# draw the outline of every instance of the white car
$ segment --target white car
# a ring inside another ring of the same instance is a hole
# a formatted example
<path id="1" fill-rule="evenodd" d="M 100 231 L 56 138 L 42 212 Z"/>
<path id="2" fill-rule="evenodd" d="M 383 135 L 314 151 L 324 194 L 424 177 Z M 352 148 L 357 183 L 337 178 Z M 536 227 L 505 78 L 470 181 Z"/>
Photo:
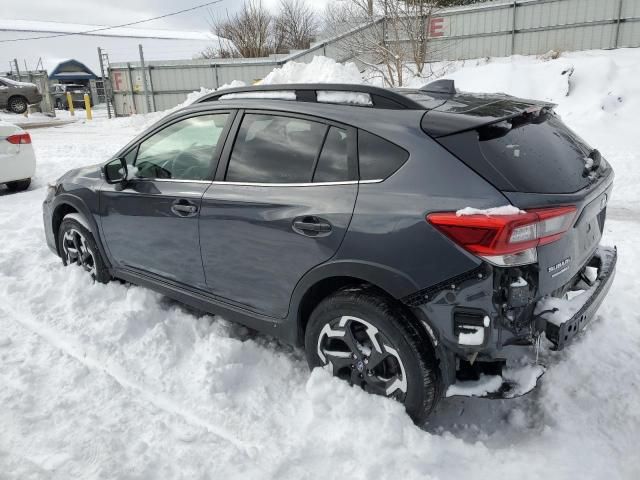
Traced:
<path id="1" fill-rule="evenodd" d="M 34 150 L 31 141 L 30 135 L 21 128 L 15 125 L 0 121 L 0 185 L 5 184 L 10 191 L 18 191 L 25 190 L 29 187 L 31 180 L 35 173 L 36 161 Z"/>

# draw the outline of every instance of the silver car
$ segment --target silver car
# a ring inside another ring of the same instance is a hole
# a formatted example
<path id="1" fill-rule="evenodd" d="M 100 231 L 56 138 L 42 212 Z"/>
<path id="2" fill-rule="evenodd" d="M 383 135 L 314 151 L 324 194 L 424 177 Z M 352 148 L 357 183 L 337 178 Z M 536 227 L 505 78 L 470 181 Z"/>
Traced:
<path id="1" fill-rule="evenodd" d="M 29 105 L 39 103 L 42 99 L 42 95 L 37 85 L 31 83 L 15 81 L 4 77 L 0 77 L 0 109 L 7 109 L 14 113 L 20 114 L 25 113 Z"/>

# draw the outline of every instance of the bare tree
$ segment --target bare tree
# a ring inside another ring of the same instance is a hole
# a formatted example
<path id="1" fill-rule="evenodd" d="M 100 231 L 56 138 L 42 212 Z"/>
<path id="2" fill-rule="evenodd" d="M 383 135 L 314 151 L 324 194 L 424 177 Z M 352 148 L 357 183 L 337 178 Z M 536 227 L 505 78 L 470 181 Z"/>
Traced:
<path id="1" fill-rule="evenodd" d="M 446 0 L 347 0 L 340 6 L 333 4 L 325 13 L 327 33 L 331 35 L 342 35 L 338 44 L 344 55 L 344 59 L 354 59 L 367 66 L 381 76 L 385 84 L 392 86 L 402 86 L 405 81 L 405 71 L 409 71 L 414 75 L 422 75 L 429 54 L 427 29 L 431 18 Z"/>
<path id="2" fill-rule="evenodd" d="M 311 43 L 317 34 L 319 27 L 319 23 L 315 12 L 306 0 L 280 0 L 279 13 L 275 16 L 274 27 L 274 32 L 275 40 L 278 52 L 285 50 L 296 49 L 304 49 L 309 48 Z"/>
<path id="3" fill-rule="evenodd" d="M 220 39 L 228 39 L 235 47 L 235 51 L 230 51 L 230 45 L 219 45 L 219 51 L 223 57 L 240 56 L 250 58 L 267 56 L 275 51 L 273 32 L 273 16 L 264 8 L 259 0 L 251 0 L 244 3 L 238 11 L 231 15 L 227 12 L 224 17 L 218 17 L 211 15 L 210 23 L 212 32 Z"/>

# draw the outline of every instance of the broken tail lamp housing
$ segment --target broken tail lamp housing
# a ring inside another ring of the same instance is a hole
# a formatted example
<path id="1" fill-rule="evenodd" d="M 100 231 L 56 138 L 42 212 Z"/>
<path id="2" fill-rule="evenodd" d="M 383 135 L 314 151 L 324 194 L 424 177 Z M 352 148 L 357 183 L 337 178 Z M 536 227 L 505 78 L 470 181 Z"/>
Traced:
<path id="1" fill-rule="evenodd" d="M 537 262 L 537 247 L 558 241 L 572 225 L 577 209 L 573 206 L 564 206 L 529 210 L 520 214 L 504 215 L 487 215 L 483 214 L 465 215 L 458 215 L 454 212 L 434 213 L 427 215 L 426 219 L 429 223 L 464 249 L 494 265 L 503 267 L 525 265 Z"/>

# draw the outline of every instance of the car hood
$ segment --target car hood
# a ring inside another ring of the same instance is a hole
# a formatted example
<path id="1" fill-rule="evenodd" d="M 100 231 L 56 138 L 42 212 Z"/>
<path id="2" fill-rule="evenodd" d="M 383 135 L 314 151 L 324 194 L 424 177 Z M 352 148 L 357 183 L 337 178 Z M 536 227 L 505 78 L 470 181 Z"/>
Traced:
<path id="1" fill-rule="evenodd" d="M 83 181 L 95 182 L 96 181 L 101 180 L 101 169 L 102 163 L 92 165 L 78 168 L 70 170 L 60 177 L 57 182 L 59 183 L 66 182 L 83 183 Z"/>

